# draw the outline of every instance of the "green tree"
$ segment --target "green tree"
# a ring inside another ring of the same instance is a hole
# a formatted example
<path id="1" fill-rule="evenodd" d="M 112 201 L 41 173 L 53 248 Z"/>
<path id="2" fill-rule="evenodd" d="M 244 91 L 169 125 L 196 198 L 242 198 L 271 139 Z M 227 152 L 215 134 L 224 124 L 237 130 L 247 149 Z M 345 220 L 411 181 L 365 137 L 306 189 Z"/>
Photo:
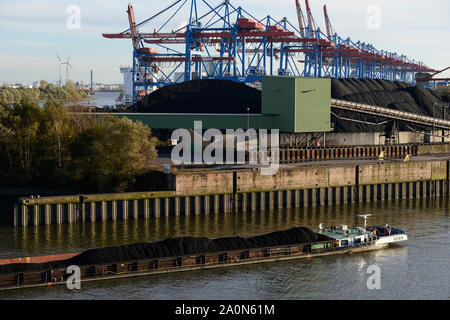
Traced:
<path id="1" fill-rule="evenodd" d="M 36 152 L 39 148 L 39 137 L 38 133 L 41 116 L 41 110 L 37 104 L 33 103 L 24 98 L 20 103 L 16 104 L 11 107 L 3 107 L 0 117 L 0 121 L 2 125 L 1 131 L 3 148 L 6 149 L 11 162 L 19 164 L 19 168 L 28 174 L 33 170 Z"/>
<path id="2" fill-rule="evenodd" d="M 40 80 L 40 88 L 16 88 L 0 87 L 0 101 L 11 103 L 18 102 L 25 98 L 32 101 L 45 101 L 53 99 L 57 100 L 68 101 L 76 101 L 89 96 L 89 95 L 82 91 L 78 91 L 75 84 L 73 82 L 69 82 L 65 87 L 59 87 L 52 84 L 48 84 L 46 81 Z"/>
<path id="3" fill-rule="evenodd" d="M 45 149 L 45 154 L 47 154 L 49 161 L 56 163 L 58 169 L 62 169 L 64 164 L 70 159 L 70 153 L 69 146 L 75 138 L 76 132 L 75 124 L 73 118 L 69 113 L 67 108 L 53 101 L 49 101 L 43 109 L 43 120 L 41 126 L 41 133 L 42 145 Z"/>
<path id="4" fill-rule="evenodd" d="M 1 154 L 6 155 L 6 157 L 1 157 L 0 164 L 3 169 L 9 168 L 9 170 L 13 169 L 13 161 L 14 133 L 9 126 L 9 113 L 6 106 L 0 105 L 0 150 Z M 0 174 L 5 174 L 5 172 L 0 172 Z"/>
<path id="5" fill-rule="evenodd" d="M 97 183 L 104 184 L 113 184 L 120 181 L 141 173 L 148 169 L 149 161 L 156 158 L 156 153 L 155 146 L 157 142 L 156 138 L 151 138 L 151 129 L 140 122 L 134 122 L 126 118 L 120 118 L 112 116 L 105 116 L 103 117 L 95 118 L 90 127 L 77 137 L 71 147 L 73 163 L 75 168 L 74 172 L 76 179 L 85 181 L 90 180 Z"/>
<path id="6" fill-rule="evenodd" d="M 113 190 L 117 185 L 124 185 L 133 178 L 148 171 L 151 160 L 156 159 L 156 138 L 151 137 L 151 129 L 140 122 L 133 122 L 129 119 L 110 116 L 95 116 L 88 114 L 71 114 L 68 108 L 53 101 L 48 102 L 43 108 L 24 98 L 20 103 L 12 105 L 0 104 L 0 177 L 3 185 L 14 186 L 45 186 L 78 188 L 85 191 L 89 189 L 93 191 Z"/>
<path id="7" fill-rule="evenodd" d="M 48 82 L 44 80 L 40 80 L 39 83 L 39 88 L 45 89 L 49 84 Z"/>

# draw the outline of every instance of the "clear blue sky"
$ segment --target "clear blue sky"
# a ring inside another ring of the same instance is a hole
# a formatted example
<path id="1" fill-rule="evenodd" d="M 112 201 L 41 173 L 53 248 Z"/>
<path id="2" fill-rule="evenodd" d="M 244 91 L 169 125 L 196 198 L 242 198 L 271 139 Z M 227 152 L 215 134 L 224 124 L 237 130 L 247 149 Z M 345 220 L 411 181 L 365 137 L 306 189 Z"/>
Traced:
<path id="1" fill-rule="evenodd" d="M 128 28 L 126 9 L 129 1 L 115 0 L 0 0 L 0 82 L 23 82 L 28 83 L 41 79 L 53 82 L 59 77 L 59 67 L 55 51 L 64 59 L 70 56 L 73 69 L 70 79 L 88 81 L 90 69 L 94 70 L 95 81 L 107 83 L 120 83 L 122 79 L 118 67 L 122 65 L 129 65 L 131 61 L 131 40 L 112 40 L 103 38 L 100 34 L 120 32 Z M 341 36 L 373 44 L 377 48 L 405 54 L 410 58 L 422 61 L 433 68 L 441 69 L 450 65 L 450 0 L 310 0 L 316 23 L 325 31 L 322 7 L 326 2 L 334 29 Z M 236 6 L 241 6 L 257 17 L 263 17 L 269 14 L 277 19 L 287 16 L 291 22 L 296 23 L 295 0 L 230 0 Z M 141 21 L 173 2 L 173 0 L 132 0 L 137 22 Z M 78 5 L 81 11 L 81 29 L 69 30 L 66 25 L 69 15 L 66 9 L 71 5 Z M 367 21 L 370 15 L 367 11 L 371 5 L 376 5 L 380 10 L 381 25 L 379 29 L 367 29 Z M 174 28 L 188 18 L 184 12 L 169 28 Z M 151 23 L 143 27 L 142 31 L 152 31 L 157 25 Z M 219 4 L 223 0 L 207 0 L 213 4 Z M 450 77 L 449 71 L 445 75 Z"/>

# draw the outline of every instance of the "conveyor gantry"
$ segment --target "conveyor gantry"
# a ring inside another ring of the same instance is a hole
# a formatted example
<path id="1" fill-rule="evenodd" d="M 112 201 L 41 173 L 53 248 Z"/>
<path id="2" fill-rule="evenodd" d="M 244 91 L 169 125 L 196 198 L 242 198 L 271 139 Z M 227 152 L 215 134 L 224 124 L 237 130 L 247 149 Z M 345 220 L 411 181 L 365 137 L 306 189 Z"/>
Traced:
<path id="1" fill-rule="evenodd" d="M 391 109 L 387 108 L 364 104 L 357 103 L 334 99 L 331 99 L 331 107 L 334 108 L 345 110 L 387 118 L 402 121 L 433 127 L 437 129 L 441 129 L 450 130 L 450 121 L 426 116 L 419 115 L 412 113 L 401 111 Z"/>

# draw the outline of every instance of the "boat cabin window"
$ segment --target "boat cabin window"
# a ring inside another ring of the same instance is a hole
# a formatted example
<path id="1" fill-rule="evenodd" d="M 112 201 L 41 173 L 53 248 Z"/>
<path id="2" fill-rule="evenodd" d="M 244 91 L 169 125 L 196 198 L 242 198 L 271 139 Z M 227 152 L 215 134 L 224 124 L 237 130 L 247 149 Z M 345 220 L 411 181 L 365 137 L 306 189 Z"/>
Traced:
<path id="1" fill-rule="evenodd" d="M 242 259 L 249 259 L 249 251 L 243 251 L 245 252 L 241 252 L 240 257 Z"/>
<path id="2" fill-rule="evenodd" d="M 154 260 L 150 262 L 149 265 L 149 269 L 158 269 L 158 260 Z"/>
<path id="3" fill-rule="evenodd" d="M 202 256 L 197 256 L 196 259 L 196 264 L 203 264 L 201 265 L 205 264 L 206 258 L 205 260 L 205 255 L 200 255 Z"/>
<path id="4" fill-rule="evenodd" d="M 348 245 L 348 240 L 341 240 L 341 245 L 344 246 Z"/>
<path id="5" fill-rule="evenodd" d="M 183 263 L 183 261 L 182 257 L 177 257 L 179 258 L 175 258 L 173 261 L 173 265 L 177 267 L 181 267 Z"/>
<path id="6" fill-rule="evenodd" d="M 220 254 L 219 257 L 219 262 L 226 262 L 228 260 L 228 256 L 227 253 L 222 253 L 224 254 Z"/>

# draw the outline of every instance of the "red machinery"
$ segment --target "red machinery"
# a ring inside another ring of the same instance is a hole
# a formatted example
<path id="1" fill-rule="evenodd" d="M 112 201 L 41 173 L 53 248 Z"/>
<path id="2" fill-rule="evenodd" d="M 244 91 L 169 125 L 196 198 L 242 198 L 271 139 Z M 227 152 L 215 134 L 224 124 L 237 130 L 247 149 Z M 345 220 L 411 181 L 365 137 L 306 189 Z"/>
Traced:
<path id="1" fill-rule="evenodd" d="M 420 82 L 440 81 L 450 81 L 450 78 L 432 78 L 435 76 L 450 69 L 450 67 L 446 67 L 448 68 L 443 69 L 428 76 L 420 78 L 417 78 L 417 81 Z"/>

